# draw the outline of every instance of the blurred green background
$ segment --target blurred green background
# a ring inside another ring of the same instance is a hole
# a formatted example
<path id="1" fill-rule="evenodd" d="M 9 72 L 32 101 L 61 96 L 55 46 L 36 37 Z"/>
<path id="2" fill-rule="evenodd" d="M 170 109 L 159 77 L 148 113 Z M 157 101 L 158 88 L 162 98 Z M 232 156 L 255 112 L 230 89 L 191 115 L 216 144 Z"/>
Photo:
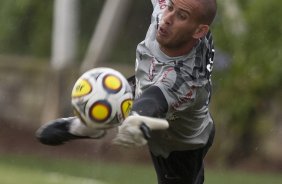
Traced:
<path id="1" fill-rule="evenodd" d="M 1 0 L 0 5 L 0 99 L 1 106 L 0 117 L 0 157 L 0 168 L 1 172 L 0 183 L 19 183 L 11 180 L 19 174 L 28 181 L 32 181 L 35 177 L 33 184 L 46 179 L 52 173 L 59 173 L 57 178 L 67 177 L 86 178 L 85 183 L 95 179 L 109 183 L 133 183 L 129 178 L 122 178 L 136 168 L 136 178 L 149 178 L 148 183 L 155 181 L 155 176 L 151 167 L 148 153 L 143 149 L 124 150 L 109 145 L 114 131 L 101 141 L 75 141 L 59 147 L 50 147 L 41 145 L 34 139 L 34 132 L 43 123 L 55 117 L 71 116 L 70 99 L 71 88 L 80 72 L 79 68 L 82 64 L 105 1 L 101 0 L 77 0 L 78 17 L 77 44 L 76 56 L 71 65 L 62 70 L 54 71 L 51 64 L 52 56 L 52 40 L 54 21 L 54 9 L 55 1 L 19 0 Z M 217 128 L 216 140 L 206 160 L 208 169 L 207 184 L 232 182 L 237 183 L 277 183 L 281 180 L 282 160 L 282 116 L 280 112 L 282 104 L 282 69 L 281 65 L 282 55 L 282 25 L 279 18 L 282 13 L 282 8 L 280 0 L 218 0 L 218 13 L 212 28 L 216 49 L 215 65 L 213 75 L 213 93 L 211 109 Z M 98 66 L 108 66 L 118 69 L 127 76 L 134 74 L 135 52 L 136 46 L 144 37 L 151 18 L 151 1 L 135 1 L 130 4 L 120 28 L 115 30 L 117 35 L 106 59 L 100 62 Z M 50 161 L 41 162 L 45 159 L 51 159 Z M 61 159 L 69 159 L 68 163 Z M 65 169 L 73 167 L 73 171 Z"/>

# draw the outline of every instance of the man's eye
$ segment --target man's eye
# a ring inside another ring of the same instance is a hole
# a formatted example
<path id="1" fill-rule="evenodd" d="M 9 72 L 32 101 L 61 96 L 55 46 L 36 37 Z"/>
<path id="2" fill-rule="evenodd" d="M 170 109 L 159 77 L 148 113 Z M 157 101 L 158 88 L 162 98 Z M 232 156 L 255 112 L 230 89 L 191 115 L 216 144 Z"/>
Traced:
<path id="1" fill-rule="evenodd" d="M 168 4 L 167 7 L 167 8 L 169 11 L 173 11 L 173 6 L 172 6 Z"/>
<path id="2" fill-rule="evenodd" d="M 180 18 L 182 20 L 186 19 L 188 17 L 184 14 L 180 13 L 177 14 L 178 18 Z"/>

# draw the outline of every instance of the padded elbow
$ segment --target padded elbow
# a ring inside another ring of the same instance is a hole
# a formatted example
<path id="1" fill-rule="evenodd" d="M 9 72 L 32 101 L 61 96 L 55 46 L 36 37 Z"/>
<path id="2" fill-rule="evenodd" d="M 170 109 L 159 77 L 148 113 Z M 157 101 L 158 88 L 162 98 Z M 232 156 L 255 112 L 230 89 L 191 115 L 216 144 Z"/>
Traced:
<path id="1" fill-rule="evenodd" d="M 144 91 L 140 97 L 134 101 L 132 111 L 134 111 L 138 113 L 140 115 L 152 117 L 162 118 L 166 116 L 165 115 L 168 109 L 168 105 L 166 100 L 162 92 L 158 87 L 154 86 L 151 87 Z"/>

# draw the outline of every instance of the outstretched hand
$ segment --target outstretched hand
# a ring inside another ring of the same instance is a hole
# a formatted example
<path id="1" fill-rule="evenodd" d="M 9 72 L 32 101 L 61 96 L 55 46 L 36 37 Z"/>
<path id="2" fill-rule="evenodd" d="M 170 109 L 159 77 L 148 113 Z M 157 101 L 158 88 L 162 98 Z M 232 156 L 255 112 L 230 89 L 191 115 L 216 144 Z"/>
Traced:
<path id="1" fill-rule="evenodd" d="M 50 122 L 43 125 L 36 131 L 36 138 L 43 144 L 50 145 L 54 146 L 63 144 L 68 141 L 76 139 L 92 138 L 96 139 L 100 138 L 104 136 L 106 132 L 106 130 L 100 130 L 86 127 L 77 117 L 71 117 L 67 118 L 62 118 L 50 121 Z"/>
<path id="2" fill-rule="evenodd" d="M 118 133 L 116 137 L 113 141 L 114 144 L 126 147 L 139 147 L 144 145 L 147 144 L 147 140 L 150 139 L 150 132 L 153 130 L 164 130 L 168 128 L 169 126 L 167 120 L 158 118 L 154 118 L 145 116 L 136 115 L 132 115 L 128 117 L 127 117 L 119 128 L 119 129 Z"/>

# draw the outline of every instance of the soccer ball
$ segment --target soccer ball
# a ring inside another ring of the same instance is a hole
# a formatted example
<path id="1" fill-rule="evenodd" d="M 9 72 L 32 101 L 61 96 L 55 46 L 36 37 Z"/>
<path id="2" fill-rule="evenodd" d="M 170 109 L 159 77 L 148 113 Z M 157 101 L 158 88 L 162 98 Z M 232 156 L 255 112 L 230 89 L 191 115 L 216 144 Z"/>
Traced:
<path id="1" fill-rule="evenodd" d="M 103 68 L 95 68 L 86 72 L 78 79 L 74 85 L 71 96 L 71 100 L 75 115 L 79 117 L 84 124 L 89 127 L 96 128 L 109 128 L 114 127 L 120 125 L 123 121 L 128 115 L 131 109 L 133 102 L 133 96 L 131 88 L 128 82 L 124 76 L 119 72 L 115 70 L 110 68 Z"/>

